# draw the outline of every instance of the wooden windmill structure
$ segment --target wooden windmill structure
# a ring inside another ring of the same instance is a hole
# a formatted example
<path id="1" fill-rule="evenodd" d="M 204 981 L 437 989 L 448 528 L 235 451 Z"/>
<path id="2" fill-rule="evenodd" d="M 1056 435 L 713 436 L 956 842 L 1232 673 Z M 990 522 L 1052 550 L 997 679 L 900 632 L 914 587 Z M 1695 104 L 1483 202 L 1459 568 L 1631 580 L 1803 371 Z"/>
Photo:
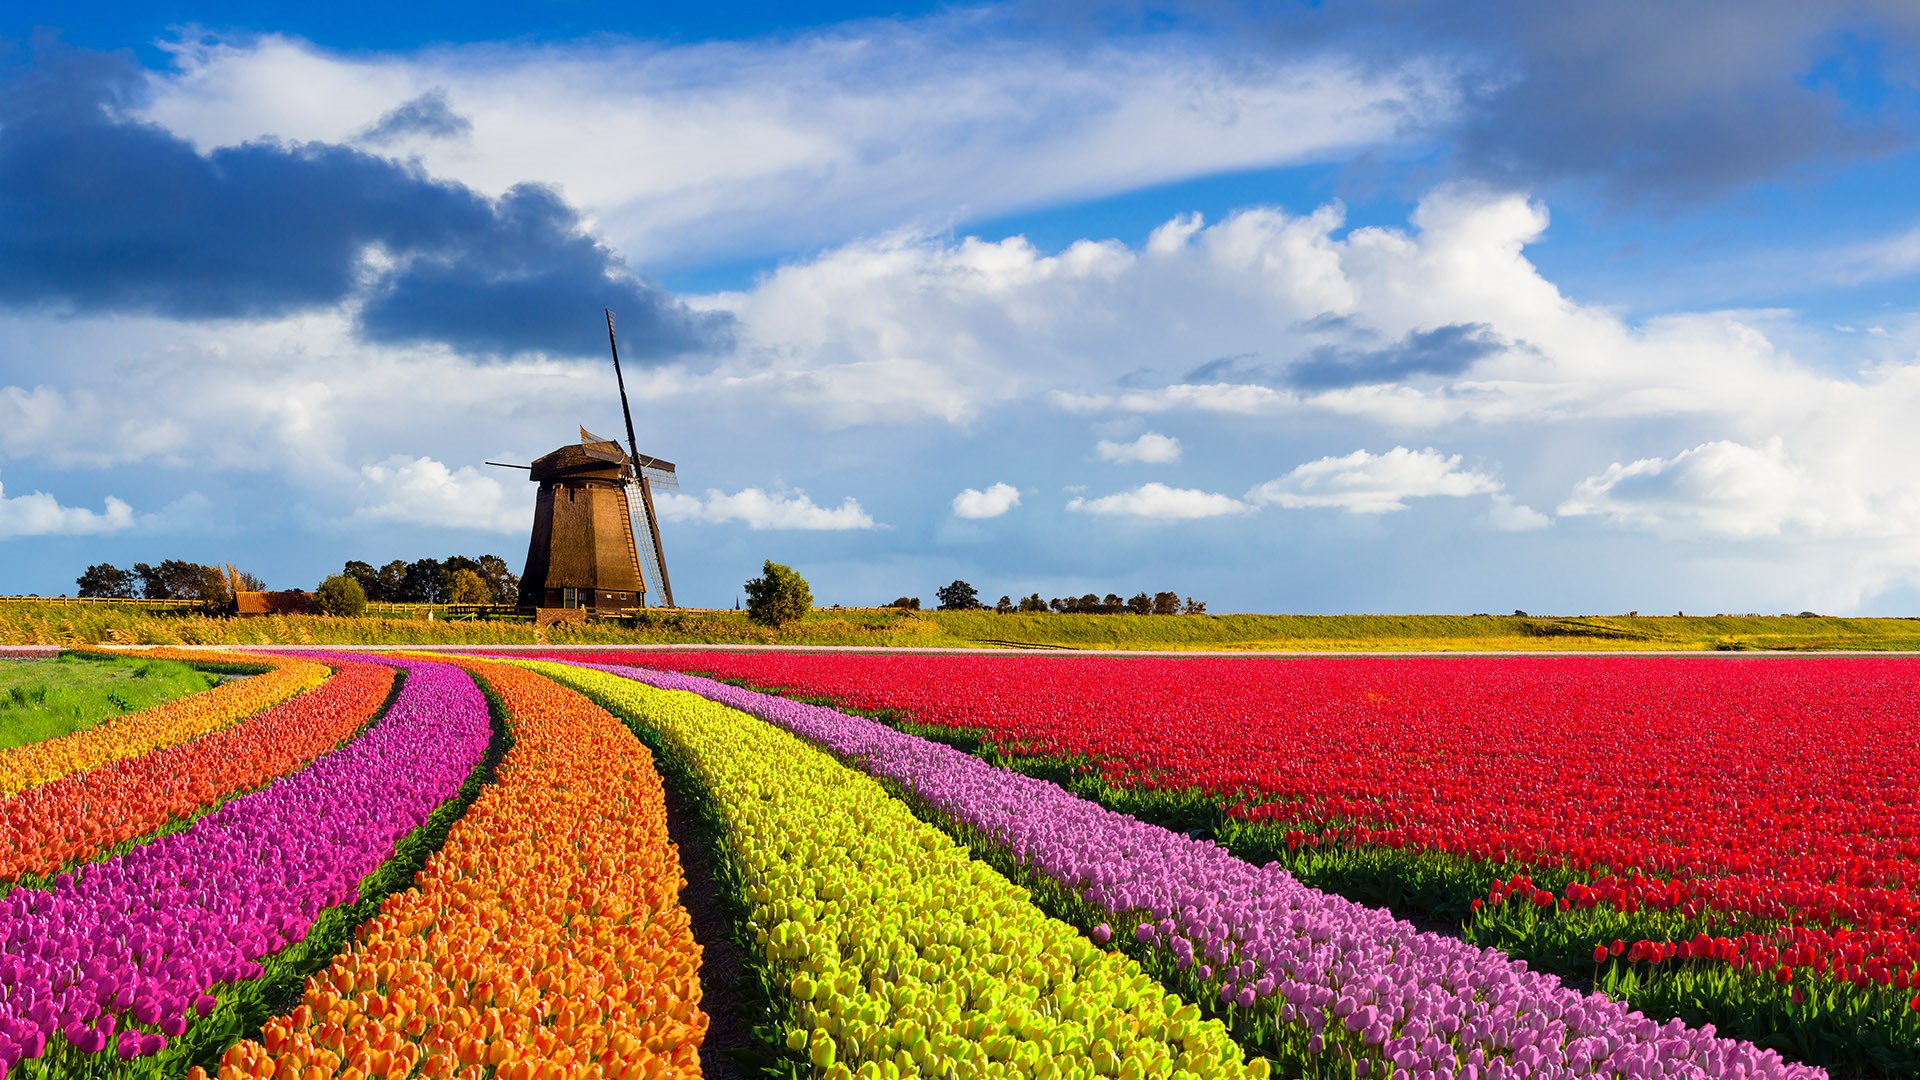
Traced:
<path id="1" fill-rule="evenodd" d="M 525 467 L 539 487 L 527 559 L 521 581 L 521 603 L 524 608 L 576 610 L 586 614 L 615 614 L 646 607 L 649 590 L 657 593 L 656 605 L 675 607 L 661 542 L 652 490 L 679 488 L 673 463 L 639 452 L 618 357 L 614 315 L 608 310 L 606 319 L 627 436 L 627 448 L 580 428 L 580 443 L 562 446 Z"/>

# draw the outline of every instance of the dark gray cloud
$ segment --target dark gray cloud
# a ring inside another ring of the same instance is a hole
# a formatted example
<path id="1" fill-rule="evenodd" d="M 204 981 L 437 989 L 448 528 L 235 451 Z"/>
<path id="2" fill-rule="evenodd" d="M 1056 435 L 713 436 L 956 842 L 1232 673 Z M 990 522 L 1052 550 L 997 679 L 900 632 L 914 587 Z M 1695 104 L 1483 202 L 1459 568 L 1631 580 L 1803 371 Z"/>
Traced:
<path id="1" fill-rule="evenodd" d="M 387 145 L 411 136 L 423 136 L 431 138 L 463 138 L 472 131 L 471 121 L 454 111 L 448 103 L 444 89 L 436 88 L 390 110 L 358 137 L 361 141 L 376 145 Z"/>
<path id="2" fill-rule="evenodd" d="M 116 109 L 136 96 L 140 77 L 125 61 L 77 50 L 42 51 L 0 83 L 0 305 L 86 312 L 139 311 L 181 318 L 259 317 L 339 303 L 363 294 L 366 252 L 377 248 L 394 262 L 366 303 L 361 330 L 374 341 L 439 341 L 470 352 L 594 354 L 601 343 L 592 330 L 603 305 L 625 314 L 623 337 L 637 359 L 662 359 L 718 345 L 730 327 L 724 316 L 700 315 L 632 274 L 617 256 L 584 232 L 577 214 L 549 190 L 523 185 L 496 202 L 462 185 L 434 180 L 412 166 L 336 145 L 252 143 L 204 154 L 159 127 L 119 118 Z"/>
<path id="3" fill-rule="evenodd" d="M 1400 381 L 1422 375 L 1447 377 L 1458 375 L 1480 359 L 1507 348 L 1509 344 L 1484 323 L 1458 323 L 1410 333 L 1397 342 L 1384 347 L 1368 349 L 1323 345 L 1312 350 L 1288 368 L 1287 381 L 1296 387 L 1308 390 L 1321 390 Z"/>

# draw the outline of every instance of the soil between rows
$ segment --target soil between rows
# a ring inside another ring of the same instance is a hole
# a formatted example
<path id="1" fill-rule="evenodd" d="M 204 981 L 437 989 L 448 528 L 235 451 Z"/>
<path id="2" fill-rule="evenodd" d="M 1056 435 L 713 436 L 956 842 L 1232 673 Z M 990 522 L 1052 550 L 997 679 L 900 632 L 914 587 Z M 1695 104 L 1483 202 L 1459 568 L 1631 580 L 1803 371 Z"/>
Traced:
<path id="1" fill-rule="evenodd" d="M 734 938 L 732 922 L 723 908 L 709 850 L 701 838 L 693 815 L 681 794 L 670 783 L 664 786 L 668 836 L 676 846 L 687 884 L 680 897 L 690 916 L 692 935 L 703 950 L 700 968 L 701 1004 L 710 1021 L 700 1052 L 701 1072 L 710 1080 L 745 1080 L 758 1074 L 740 1065 L 741 1058 L 765 1054 L 751 1027 L 752 1000 L 746 978 L 743 951 Z"/>

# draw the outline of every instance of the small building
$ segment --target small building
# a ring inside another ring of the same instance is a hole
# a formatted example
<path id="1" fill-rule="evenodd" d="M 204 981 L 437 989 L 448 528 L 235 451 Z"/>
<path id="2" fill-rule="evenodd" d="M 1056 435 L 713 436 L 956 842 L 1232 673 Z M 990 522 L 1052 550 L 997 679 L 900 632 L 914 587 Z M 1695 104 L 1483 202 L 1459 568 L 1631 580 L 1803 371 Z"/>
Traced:
<path id="1" fill-rule="evenodd" d="M 310 593 L 299 590 L 280 591 L 240 591 L 235 593 L 233 614 L 242 617 L 276 615 L 317 614 L 318 610 Z"/>

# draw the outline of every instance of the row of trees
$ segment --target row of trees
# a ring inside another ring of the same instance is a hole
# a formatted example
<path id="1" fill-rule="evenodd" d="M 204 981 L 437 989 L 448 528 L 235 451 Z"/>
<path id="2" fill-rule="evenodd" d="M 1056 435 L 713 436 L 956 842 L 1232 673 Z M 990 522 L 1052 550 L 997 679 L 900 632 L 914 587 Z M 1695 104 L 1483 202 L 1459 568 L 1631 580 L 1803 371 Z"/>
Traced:
<path id="1" fill-rule="evenodd" d="M 518 602 L 519 580 L 501 557 L 489 554 L 475 558 L 456 554 L 443 559 L 394 560 L 378 568 L 367 562 L 356 560 L 345 562 L 342 573 L 359 584 L 367 601 L 414 603 L 513 604 Z"/>
<path id="2" fill-rule="evenodd" d="M 158 564 L 136 563 L 131 570 L 123 570 L 109 563 L 90 565 L 76 580 L 78 597 L 108 599 L 143 598 L 147 599 L 199 601 L 211 608 L 225 606 L 235 589 L 253 591 L 265 589 L 264 583 L 254 575 L 228 566 L 224 568 L 170 558 Z"/>
<path id="3" fill-rule="evenodd" d="M 347 561 L 341 575 L 359 584 L 365 600 L 390 602 L 517 604 L 519 579 L 497 555 L 470 556 L 456 555 L 442 559 L 394 560 L 379 568 L 363 561 Z M 90 565 L 76 580 L 78 597 L 105 599 L 147 599 L 197 601 L 214 610 L 229 604 L 235 591 L 264 591 L 267 585 L 257 576 L 230 566 L 219 567 L 170 558 L 156 565 L 141 562 L 126 571 L 109 563 Z"/>
<path id="4" fill-rule="evenodd" d="M 1053 598 L 1044 601 L 1037 592 L 1017 601 L 1003 595 L 991 609 L 1000 614 L 1019 613 L 1061 613 L 1167 615 L 1205 613 L 1206 602 L 1165 591 L 1149 595 L 1143 591 L 1124 601 L 1118 594 L 1110 593 L 1103 597 L 1090 593 L 1080 597 Z M 936 590 L 940 611 L 987 610 L 974 586 L 962 580 L 955 581 Z M 913 610 L 920 610 L 920 598 L 903 597 L 895 600 L 891 606 Z"/>

